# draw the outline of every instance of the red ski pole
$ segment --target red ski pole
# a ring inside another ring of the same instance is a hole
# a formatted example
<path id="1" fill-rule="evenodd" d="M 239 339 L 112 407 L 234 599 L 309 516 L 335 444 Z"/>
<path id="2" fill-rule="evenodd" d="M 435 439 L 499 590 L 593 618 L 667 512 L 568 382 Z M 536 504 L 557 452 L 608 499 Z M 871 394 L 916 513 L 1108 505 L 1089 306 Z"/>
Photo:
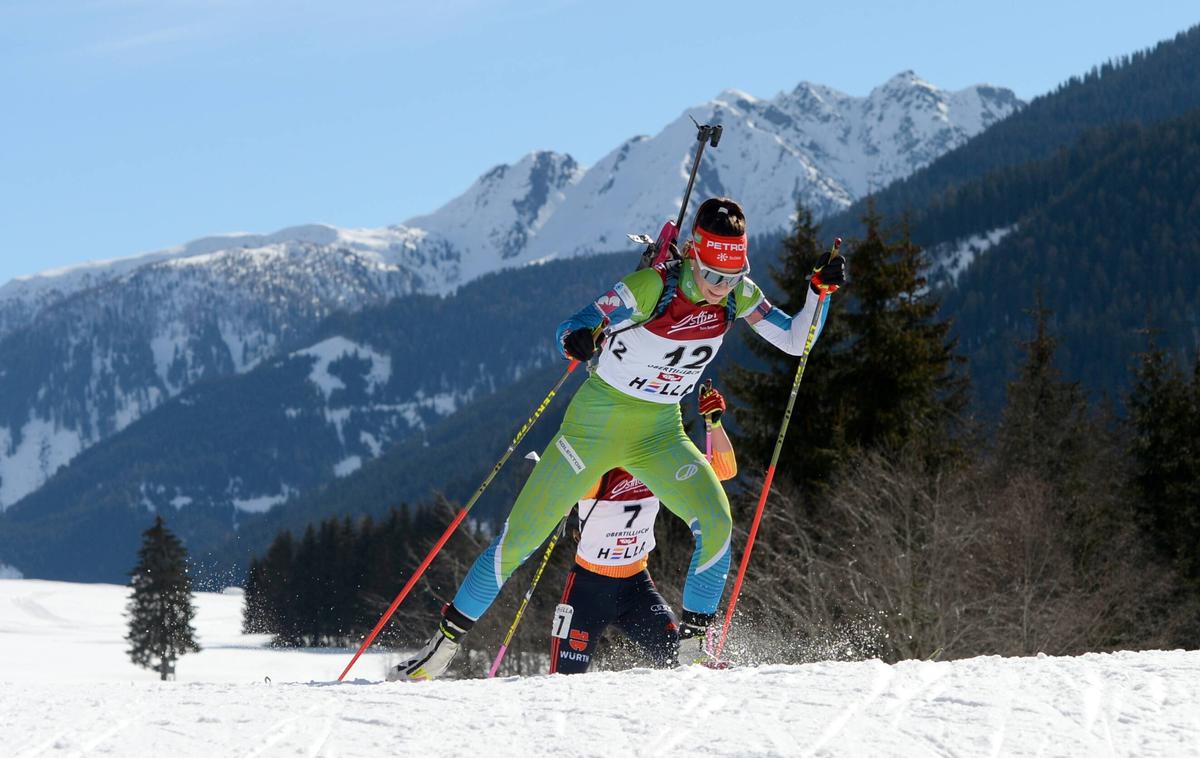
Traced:
<path id="1" fill-rule="evenodd" d="M 423 574 L 437 554 L 465 517 L 467 513 L 487 488 L 527 433 L 556 395 L 569 376 L 579 364 L 579 360 L 571 360 L 567 369 L 531 416 L 518 432 L 503 455 L 466 504 L 462 507 L 453 520 L 366 638 L 354 656 L 339 676 L 337 681 L 341 682 L 362 654 L 370 645 Z"/>
<path id="2" fill-rule="evenodd" d="M 814 342 L 823 311 L 828 309 L 828 297 L 837 287 L 826 288 L 822 287 L 818 302 L 796 373 L 779 433 L 765 478 L 748 537 L 747 544 L 742 556 L 714 657 L 719 659 L 724 647 L 731 622 L 737 602 L 772 481 L 808 357 Z M 837 237 L 831 250 L 830 259 L 837 256 L 842 240 Z"/>

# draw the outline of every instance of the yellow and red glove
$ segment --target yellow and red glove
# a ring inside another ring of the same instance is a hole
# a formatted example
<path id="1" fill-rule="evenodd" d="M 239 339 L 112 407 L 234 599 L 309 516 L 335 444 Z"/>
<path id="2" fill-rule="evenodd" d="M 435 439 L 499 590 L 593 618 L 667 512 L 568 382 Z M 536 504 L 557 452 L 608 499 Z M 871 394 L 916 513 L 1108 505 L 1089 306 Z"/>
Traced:
<path id="1" fill-rule="evenodd" d="M 708 380 L 705 384 L 701 385 L 698 396 L 699 413 L 713 426 L 719 425 L 722 416 L 726 409 L 726 402 L 721 393 L 712 387 L 712 381 Z"/>
<path id="2" fill-rule="evenodd" d="M 826 252 L 820 257 L 809 278 L 810 288 L 818 295 L 835 292 L 846 282 L 845 265 L 845 258 L 832 252 Z"/>

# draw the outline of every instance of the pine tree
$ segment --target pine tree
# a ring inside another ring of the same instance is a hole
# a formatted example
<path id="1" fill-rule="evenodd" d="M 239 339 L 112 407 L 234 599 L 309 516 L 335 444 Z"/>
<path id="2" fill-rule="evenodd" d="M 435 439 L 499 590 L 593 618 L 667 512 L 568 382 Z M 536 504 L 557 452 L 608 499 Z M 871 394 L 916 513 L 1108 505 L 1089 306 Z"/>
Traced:
<path id="1" fill-rule="evenodd" d="M 290 615 L 295 633 L 296 644 L 302 646 L 317 645 L 322 621 L 322 610 L 320 606 L 323 589 L 321 585 L 323 569 L 317 539 L 317 529 L 311 522 L 306 528 L 297 548 L 294 565 L 290 578 L 293 596 Z"/>
<path id="2" fill-rule="evenodd" d="M 244 597 L 242 630 L 243 634 L 256 634 L 269 632 L 271 629 L 262 586 L 262 564 L 256 557 L 251 559 L 248 570 L 244 590 Z"/>
<path id="3" fill-rule="evenodd" d="M 925 274 L 927 263 L 922 249 L 912 241 L 907 221 L 902 222 L 899 239 L 893 242 L 883 237 L 882 220 L 871 208 L 864 220 L 867 237 L 856 244 L 849 255 L 849 280 L 853 303 L 844 316 L 852 341 L 847 350 L 838 387 L 840 399 L 849 404 L 845 417 L 845 436 L 850 443 L 866 449 L 897 450 L 913 442 L 934 457 L 947 453 L 948 435 L 967 401 L 967 381 L 956 369 L 962 361 L 955 353 L 956 342 L 949 337 L 950 322 L 938 319 L 939 300 L 929 291 Z"/>
<path id="4" fill-rule="evenodd" d="M 1103 419 L 1093 414 L 1079 382 L 1066 382 L 1056 364 L 1057 340 L 1050 332 L 1051 312 L 1044 307 L 1039 294 L 1034 312 L 1034 336 L 1022 345 L 1026 358 L 1015 379 L 1008 385 L 1007 398 L 996 437 L 993 491 L 1002 491 L 1007 483 L 1019 479 L 1034 479 L 1047 485 L 1055 500 L 1056 514 L 1066 527 L 1057 540 L 1063 552 L 1069 554 L 1080 568 L 1095 560 L 1107 560 L 1111 555 L 1115 539 L 1123 535 L 1134 518 L 1127 499 L 1120 492 L 1125 472 L 1119 446 Z"/>
<path id="5" fill-rule="evenodd" d="M 1173 560 L 1180 573 L 1200 597 L 1200 356 L 1197 360 L 1190 383 L 1175 363 L 1162 350 L 1152 350 L 1144 355 L 1137 374 L 1137 382 L 1128 399 L 1132 435 L 1131 452 L 1135 466 L 1134 487 L 1138 493 L 1143 519 L 1159 549 Z"/>
<path id="6" fill-rule="evenodd" d="M 295 548 L 295 541 L 290 531 L 285 530 L 277 535 L 259 566 L 260 570 L 257 583 L 261 593 L 262 631 L 275 633 L 274 645 L 287 647 L 301 645 L 300 633 L 295 606 L 297 592 Z"/>
<path id="7" fill-rule="evenodd" d="M 191 594 L 191 582 L 187 569 L 187 553 L 181 542 L 165 526 L 161 517 L 157 515 L 154 525 L 143 533 L 143 544 L 139 551 L 139 562 L 131 573 L 133 591 L 128 605 L 130 656 L 135 664 L 159 671 L 162 680 L 173 679 L 175 661 L 182 654 L 200 651 L 192 624 L 194 616 Z"/>
<path id="8" fill-rule="evenodd" d="M 1086 398 L 1078 383 L 1063 380 L 1054 360 L 1058 345 L 1056 340 L 1049 332 L 1050 312 L 1043 306 L 1039 295 L 1035 312 L 1035 334 L 1029 342 L 1022 344 L 1027 356 L 1017 378 L 1008 385 L 1007 399 L 997 436 L 997 457 L 1002 471 L 1014 473 L 1024 469 L 1035 470 L 1060 489 L 1089 455 L 1085 449 L 1092 432 L 1088 427 Z"/>
<path id="9" fill-rule="evenodd" d="M 845 323 L 839 316 L 841 295 L 835 295 L 817 346 L 809 357 L 780 459 L 780 469 L 795 479 L 811 483 L 826 482 L 842 450 L 840 430 L 842 415 L 838 406 L 829 406 L 828 401 L 835 396 L 833 381 L 838 361 L 837 353 L 843 349 L 848 336 Z M 797 367 L 797 358 L 784 353 L 755 335 L 747 335 L 747 345 L 768 370 L 760 371 L 736 365 L 723 372 L 722 381 L 732 394 L 731 413 L 736 425 L 736 447 L 739 457 L 765 467 L 772 454 Z M 792 235 L 784 239 L 782 265 L 769 271 L 783 297 L 775 305 L 787 313 L 799 313 L 809 292 L 808 276 L 824 248 L 819 238 L 820 230 L 810 210 L 801 205 L 797 211 L 797 221 Z"/>
<path id="10" fill-rule="evenodd" d="M 966 403 L 966 380 L 959 375 L 948 323 L 937 319 L 938 301 L 929 293 L 923 273 L 926 265 L 922 250 L 912 242 L 905 224 L 898 241 L 884 239 L 881 219 L 872 209 L 864 220 L 867 237 L 852 244 L 847 255 L 849 287 L 834 295 L 827 321 L 806 367 L 788 437 L 781 455 L 780 473 L 810 486 L 827 482 L 838 461 L 854 449 L 896 450 L 914 442 L 932 458 L 948 455 L 951 426 Z M 797 363 L 771 346 L 751 343 L 751 348 L 769 366 L 765 372 L 739 367 L 726 372 L 724 379 L 737 399 L 733 412 L 737 422 L 739 455 L 765 463 L 773 447 Z M 779 306 L 787 312 L 797 313 L 808 295 L 808 273 L 823 249 L 811 213 L 801 206 L 793 235 L 785 240 L 784 266 L 771 274 L 785 295 Z"/>

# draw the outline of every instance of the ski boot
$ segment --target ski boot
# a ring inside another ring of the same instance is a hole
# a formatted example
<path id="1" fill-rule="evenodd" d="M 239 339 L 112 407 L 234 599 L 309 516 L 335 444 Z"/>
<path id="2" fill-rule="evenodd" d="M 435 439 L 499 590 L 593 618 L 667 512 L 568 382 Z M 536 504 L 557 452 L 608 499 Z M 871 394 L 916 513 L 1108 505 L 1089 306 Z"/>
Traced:
<path id="1" fill-rule="evenodd" d="M 462 638 L 474 623 L 451 606 L 447 605 L 443 612 L 443 618 L 434 634 L 424 646 L 411 658 L 390 669 L 387 675 L 387 681 L 426 681 L 440 677 L 448 668 L 459 649 Z"/>
<path id="2" fill-rule="evenodd" d="M 731 664 L 727 661 L 719 660 L 713 653 L 716 647 L 717 628 L 711 625 L 715 617 L 713 614 L 700 614 L 684 609 L 679 630 L 680 635 L 678 661 L 679 666 L 701 665 L 715 669 L 728 669 Z"/>

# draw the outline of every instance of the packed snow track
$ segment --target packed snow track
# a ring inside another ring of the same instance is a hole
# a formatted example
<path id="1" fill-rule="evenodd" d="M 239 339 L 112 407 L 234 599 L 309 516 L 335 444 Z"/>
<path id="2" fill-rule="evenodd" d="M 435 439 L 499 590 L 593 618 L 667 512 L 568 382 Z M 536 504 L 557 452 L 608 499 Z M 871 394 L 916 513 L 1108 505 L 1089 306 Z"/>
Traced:
<path id="1" fill-rule="evenodd" d="M 409 684 L 381 682 L 389 656 L 375 652 L 358 661 L 349 683 L 334 683 L 349 653 L 268 650 L 264 638 L 239 634 L 240 595 L 200 594 L 197 626 L 204 652 L 179 659 L 177 682 L 158 682 L 154 673 L 133 667 L 125 656 L 123 611 L 127 588 L 0 579 L 0 725 L 5 755 L 336 756 L 411 755 L 600 755 L 1107 756 L 1200 756 L 1200 651 L 1182 651 L 1010 659 L 990 657 L 949 662 L 823 663 L 714 671 L 700 668 Z"/>

